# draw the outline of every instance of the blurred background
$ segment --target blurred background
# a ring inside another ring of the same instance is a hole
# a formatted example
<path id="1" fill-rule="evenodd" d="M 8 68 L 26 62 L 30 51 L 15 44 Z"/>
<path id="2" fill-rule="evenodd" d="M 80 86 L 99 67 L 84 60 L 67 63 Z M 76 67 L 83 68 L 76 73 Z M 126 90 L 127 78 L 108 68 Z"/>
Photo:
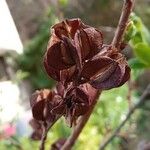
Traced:
<path id="1" fill-rule="evenodd" d="M 42 58 L 45 52 L 47 43 L 50 36 L 50 27 L 65 18 L 81 18 L 85 23 L 100 29 L 103 33 L 105 42 L 110 43 L 113 37 L 115 29 L 117 25 L 121 10 L 123 1 L 117 0 L 0 0 L 0 150 L 25 150 L 38 149 L 39 141 L 32 137 L 32 129 L 29 124 L 29 121 L 32 117 L 29 101 L 29 97 L 36 89 L 47 88 L 52 88 L 55 84 L 53 80 L 48 77 L 43 68 Z M 129 45 L 123 52 L 128 59 L 132 70 L 132 75 L 130 81 L 123 86 L 119 88 L 103 92 L 98 104 L 89 121 L 79 138 L 73 150 L 97 150 L 100 145 L 104 142 L 126 117 L 126 115 L 133 105 L 138 102 L 139 98 L 147 86 L 150 82 L 150 26 L 150 0 L 136 0 L 134 12 L 131 19 L 133 20 L 134 26 L 134 32 Z M 148 97 L 144 104 L 139 107 L 121 130 L 119 134 L 114 138 L 106 148 L 106 150 L 150 150 L 150 97 Z M 48 135 L 46 146 L 48 150 L 51 144 L 61 137 L 67 137 L 71 131 L 62 118 L 53 128 L 52 128 Z"/>

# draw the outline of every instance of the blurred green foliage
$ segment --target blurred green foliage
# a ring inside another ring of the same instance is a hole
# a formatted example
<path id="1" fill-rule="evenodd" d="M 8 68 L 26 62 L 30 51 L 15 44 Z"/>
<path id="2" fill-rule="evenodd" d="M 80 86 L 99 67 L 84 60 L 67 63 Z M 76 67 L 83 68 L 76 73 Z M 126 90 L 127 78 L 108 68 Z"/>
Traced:
<path id="1" fill-rule="evenodd" d="M 142 69 L 150 68 L 150 33 L 149 31 L 143 23 L 141 19 L 133 13 L 131 16 L 132 25 L 130 27 L 129 25 L 128 34 L 129 32 L 127 39 L 130 39 L 131 37 L 130 44 L 130 45 L 132 48 L 136 57 L 132 59 L 130 59 L 129 63 L 132 69 Z"/>
<path id="2" fill-rule="evenodd" d="M 50 79 L 45 72 L 44 68 L 43 67 L 43 59 L 42 59 L 46 50 L 47 43 L 50 36 L 50 27 L 57 22 L 57 18 L 54 14 L 53 10 L 51 9 L 48 13 L 47 17 L 43 19 L 43 22 L 39 29 L 39 31 L 32 41 L 30 41 L 24 50 L 24 52 L 23 54 L 18 56 L 17 60 L 18 68 L 20 68 L 19 72 L 17 72 L 16 76 L 21 78 L 28 79 L 29 79 L 31 83 L 35 89 L 45 88 L 52 87 L 53 83 L 54 83 L 53 80 Z M 22 75 L 24 76 L 19 76 Z"/>
<path id="3" fill-rule="evenodd" d="M 121 88 L 103 92 L 100 99 L 98 104 L 95 109 L 88 123 L 81 134 L 78 141 L 75 146 L 74 149 L 81 150 L 85 149 L 86 150 L 97 150 L 99 144 L 103 141 L 104 137 L 110 134 L 112 130 L 114 130 L 118 125 L 124 118 L 128 110 L 128 104 L 127 97 L 126 93 L 128 93 L 128 89 L 127 85 L 125 85 L 121 87 Z M 66 124 L 63 119 L 56 123 L 50 132 L 49 131 L 48 138 L 46 143 L 47 150 L 49 150 L 50 145 L 58 139 L 58 138 L 65 137 L 69 136 L 69 134 L 71 130 L 70 128 L 66 126 Z M 20 145 L 22 145 L 24 149 L 25 150 L 29 150 L 34 148 L 34 150 L 38 150 L 39 142 L 32 142 L 34 141 L 27 139 L 29 138 L 19 138 Z M 114 149 L 115 150 L 117 146 L 118 142 L 116 144 L 116 140 L 114 140 L 111 146 L 109 146 L 108 150 L 113 150 L 112 145 L 115 146 Z M 6 143 L 2 143 L 1 142 L 0 146 L 1 148 L 3 144 L 7 144 Z M 12 146 L 9 150 L 14 150 Z M 123 129 L 127 131 L 127 128 Z M 6 148 L 3 148 L 3 150 L 6 150 Z"/>
<path id="4" fill-rule="evenodd" d="M 68 0 L 60 0 L 58 1 L 60 5 L 64 7 L 67 6 L 68 2 Z"/>

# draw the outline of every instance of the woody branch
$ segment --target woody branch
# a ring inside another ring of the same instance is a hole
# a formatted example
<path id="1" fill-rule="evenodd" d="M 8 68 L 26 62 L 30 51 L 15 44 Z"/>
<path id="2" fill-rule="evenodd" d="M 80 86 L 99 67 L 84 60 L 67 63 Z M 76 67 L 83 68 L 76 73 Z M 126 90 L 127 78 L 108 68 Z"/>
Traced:
<path id="1" fill-rule="evenodd" d="M 134 2 L 134 0 L 124 0 L 124 2 L 121 15 L 120 18 L 115 34 L 111 44 L 115 47 L 118 48 L 119 48 L 122 41 L 123 36 L 128 22 L 130 14 L 131 14 L 133 8 Z"/>
<path id="2" fill-rule="evenodd" d="M 134 0 L 125 0 L 124 2 L 122 11 L 120 19 L 118 24 L 117 29 L 114 36 L 112 43 L 111 43 L 113 47 L 119 48 L 121 43 L 121 41 L 123 37 L 126 27 L 129 17 L 133 8 L 133 6 Z M 84 115 L 81 119 L 79 123 L 74 129 L 72 133 L 68 139 L 65 143 L 62 148 L 62 150 L 70 150 L 72 148 L 76 141 L 82 131 L 82 130 L 86 124 L 96 104 L 96 102 L 92 107 L 92 109 L 87 113 L 89 114 Z"/>

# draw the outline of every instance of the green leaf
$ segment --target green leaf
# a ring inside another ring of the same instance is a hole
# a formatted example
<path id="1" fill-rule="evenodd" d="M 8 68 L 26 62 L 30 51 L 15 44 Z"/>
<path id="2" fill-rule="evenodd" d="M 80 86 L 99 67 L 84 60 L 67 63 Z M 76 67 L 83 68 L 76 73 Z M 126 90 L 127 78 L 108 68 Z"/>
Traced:
<path id="1" fill-rule="evenodd" d="M 148 68 L 146 67 L 148 66 L 143 63 L 137 58 L 133 58 L 128 61 L 129 66 L 133 69 L 141 69 Z"/>
<path id="2" fill-rule="evenodd" d="M 136 44 L 144 42 L 143 41 L 142 33 L 140 32 L 136 32 L 135 36 L 134 36 L 131 41 L 131 45 L 133 48 Z"/>
<path id="3" fill-rule="evenodd" d="M 130 18 L 133 22 L 138 31 L 140 31 L 142 28 L 142 24 L 143 26 L 142 20 L 134 13 L 132 13 L 130 17 Z"/>
<path id="4" fill-rule="evenodd" d="M 149 28 L 145 28 L 147 27 L 143 25 L 143 29 L 142 32 L 143 34 L 142 35 L 145 40 L 146 43 L 150 44 L 150 33 L 148 29 Z"/>
<path id="5" fill-rule="evenodd" d="M 136 28 L 133 22 L 134 21 L 130 21 L 127 26 L 126 29 L 124 37 L 124 40 L 122 40 L 126 42 L 125 43 L 129 42 L 135 35 L 136 33 Z"/>
<path id="6" fill-rule="evenodd" d="M 68 0 L 59 0 L 59 2 L 61 5 L 62 6 L 66 6 L 68 4 Z"/>
<path id="7" fill-rule="evenodd" d="M 140 44 L 136 44 L 134 50 L 135 53 L 137 57 L 141 62 L 150 67 L 150 46 L 144 43 L 138 43 Z"/>
<path id="8" fill-rule="evenodd" d="M 133 36 L 133 41 L 132 41 L 134 46 L 136 44 L 139 42 L 143 42 L 149 44 L 150 44 L 150 33 L 148 29 L 144 24 L 140 18 L 133 13 L 132 13 L 130 17 L 131 21 L 132 21 L 134 26 L 136 30 L 135 31 L 137 32 L 135 36 L 134 38 Z"/>

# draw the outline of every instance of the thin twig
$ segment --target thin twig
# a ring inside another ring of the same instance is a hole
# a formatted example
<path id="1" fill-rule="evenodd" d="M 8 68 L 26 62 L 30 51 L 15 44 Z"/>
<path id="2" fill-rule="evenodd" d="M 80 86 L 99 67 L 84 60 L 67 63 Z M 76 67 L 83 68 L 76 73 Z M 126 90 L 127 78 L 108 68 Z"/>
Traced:
<path id="1" fill-rule="evenodd" d="M 135 111 L 135 110 L 141 106 L 142 105 L 143 105 L 146 100 L 147 97 L 150 93 L 150 84 L 149 84 L 142 95 L 139 99 L 139 101 L 131 108 L 126 117 L 124 121 L 123 119 L 123 123 L 122 121 L 121 123 L 118 127 L 106 141 L 100 146 L 99 150 L 104 150 L 106 147 L 118 134 L 127 121 L 129 120 L 131 116 Z"/>
<path id="2" fill-rule="evenodd" d="M 43 126 L 43 132 L 41 140 L 40 149 L 41 150 L 45 150 L 45 140 L 46 142 L 48 132 L 51 128 L 61 116 L 56 117 L 58 118 L 54 118 L 56 119 L 47 126 L 45 123 Z"/>
<path id="3" fill-rule="evenodd" d="M 97 102 L 97 99 L 100 93 L 100 92 L 97 91 L 94 97 L 93 98 L 94 100 L 92 106 L 88 112 L 88 113 L 84 115 L 84 116 L 80 118 L 79 123 L 75 127 L 72 133 L 65 143 L 61 149 L 62 150 L 71 150 L 71 149 L 75 143 L 83 129 L 91 115 L 91 113 L 92 113 L 95 106 Z"/>
<path id="4" fill-rule="evenodd" d="M 126 26 L 128 22 L 129 17 L 133 8 L 134 0 L 124 0 L 123 9 L 122 7 L 122 12 L 118 25 L 116 30 L 115 35 L 111 44 L 115 47 L 118 48 L 120 48 L 120 45 L 126 28 Z"/>
<path id="5" fill-rule="evenodd" d="M 47 127 L 47 123 L 45 121 L 43 124 L 43 132 L 41 140 L 40 150 L 45 150 L 45 142 L 47 138 L 47 134 L 48 132 Z"/>

